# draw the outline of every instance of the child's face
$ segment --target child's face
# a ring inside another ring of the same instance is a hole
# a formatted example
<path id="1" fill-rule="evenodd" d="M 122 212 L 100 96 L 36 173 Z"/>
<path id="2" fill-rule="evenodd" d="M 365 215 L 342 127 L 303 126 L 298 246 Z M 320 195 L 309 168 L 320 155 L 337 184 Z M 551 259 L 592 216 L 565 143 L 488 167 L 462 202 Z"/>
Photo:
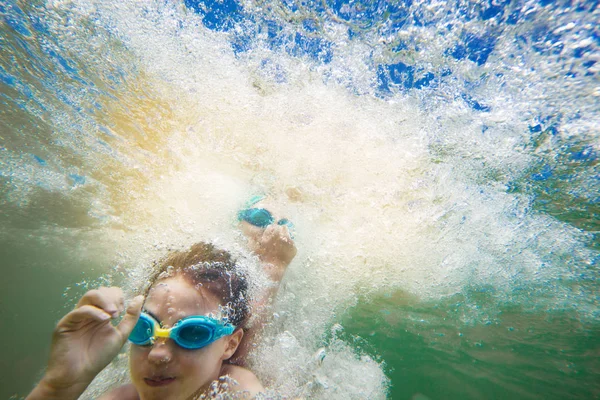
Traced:
<path id="1" fill-rule="evenodd" d="M 165 400 L 186 399 L 196 392 L 199 388 L 208 386 L 213 380 L 218 379 L 223 360 L 228 357 L 228 337 L 224 337 L 203 348 L 195 350 L 182 349 L 172 339 L 157 338 L 153 346 L 132 345 L 130 355 L 130 371 L 132 380 L 142 400 L 151 399 L 161 399 Z M 143 308 L 157 318 L 165 328 L 169 328 L 182 318 L 194 315 L 204 315 L 218 312 L 219 299 L 207 291 L 196 289 L 179 275 L 158 282 L 150 291 Z"/>

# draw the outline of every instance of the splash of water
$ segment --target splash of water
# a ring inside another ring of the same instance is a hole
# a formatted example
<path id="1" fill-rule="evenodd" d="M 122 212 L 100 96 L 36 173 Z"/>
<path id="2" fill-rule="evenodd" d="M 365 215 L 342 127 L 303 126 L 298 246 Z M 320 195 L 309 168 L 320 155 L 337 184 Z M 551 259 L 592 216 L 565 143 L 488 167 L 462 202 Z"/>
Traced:
<path id="1" fill-rule="evenodd" d="M 2 37 L 18 68 L 3 56 L 1 74 L 8 114 L 27 121 L 21 129 L 12 121 L 2 147 L 2 178 L 10 183 L 2 202 L 15 216 L 53 200 L 77 211 L 74 218 L 37 214 L 28 219 L 34 227 L 44 220 L 49 230 L 81 231 L 97 240 L 128 267 L 129 285 L 136 286 L 148 262 L 173 246 L 185 246 L 205 237 L 243 254 L 243 241 L 236 232 L 233 216 L 254 191 L 267 192 L 295 223 L 300 253 L 287 274 L 274 321 L 253 362 L 257 370 L 284 393 L 329 398 L 384 397 L 387 383 L 380 363 L 352 348 L 331 332 L 332 321 L 361 297 L 399 291 L 421 300 L 433 301 L 474 289 L 489 289 L 498 302 L 512 302 L 526 309 L 569 309 L 585 320 L 597 319 L 595 238 L 581 228 L 596 226 L 598 107 L 597 67 L 595 62 L 597 10 L 573 10 L 532 2 L 493 4 L 410 2 L 397 4 L 310 2 L 305 4 L 249 2 L 220 14 L 201 2 L 128 1 L 111 4 L 82 0 L 49 2 L 45 7 L 26 6 L 27 18 L 13 18 L 11 34 Z M 563 205 L 576 212 L 575 199 L 592 217 L 555 218 Z M 330 349 L 320 368 L 311 357 L 325 341 Z M 481 314 L 475 306 L 462 318 L 477 322 Z M 547 196 L 558 196 L 547 208 L 541 201 Z"/>

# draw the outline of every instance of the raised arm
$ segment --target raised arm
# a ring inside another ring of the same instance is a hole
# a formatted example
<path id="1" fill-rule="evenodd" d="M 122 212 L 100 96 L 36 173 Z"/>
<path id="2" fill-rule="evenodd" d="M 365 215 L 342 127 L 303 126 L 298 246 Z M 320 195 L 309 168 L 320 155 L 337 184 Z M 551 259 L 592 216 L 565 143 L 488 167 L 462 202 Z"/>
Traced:
<path id="1" fill-rule="evenodd" d="M 61 319 L 54 330 L 49 361 L 44 377 L 25 400 L 57 399 L 64 400 L 77 399 L 84 391 L 98 373 L 117 355 L 137 322 L 143 301 L 143 297 L 139 296 L 132 300 L 127 308 L 125 315 L 118 325 L 112 326 L 111 320 L 117 318 L 124 308 L 123 292 L 117 287 L 102 288 L 88 292 L 81 298 L 76 308 Z"/>
<path id="2" fill-rule="evenodd" d="M 245 221 L 241 221 L 241 228 L 248 241 L 249 248 L 259 256 L 263 269 L 272 281 L 272 285 L 264 290 L 262 294 L 252 304 L 252 312 L 255 316 L 254 323 L 246 330 L 241 343 L 232 361 L 241 365 L 245 365 L 245 359 L 252 345 L 261 331 L 264 325 L 272 317 L 272 312 L 269 306 L 278 291 L 281 281 L 288 266 L 296 255 L 297 251 L 295 244 L 292 239 L 287 225 L 271 224 L 263 228 L 253 225 Z M 256 206 L 259 207 L 272 208 L 260 201 Z"/>

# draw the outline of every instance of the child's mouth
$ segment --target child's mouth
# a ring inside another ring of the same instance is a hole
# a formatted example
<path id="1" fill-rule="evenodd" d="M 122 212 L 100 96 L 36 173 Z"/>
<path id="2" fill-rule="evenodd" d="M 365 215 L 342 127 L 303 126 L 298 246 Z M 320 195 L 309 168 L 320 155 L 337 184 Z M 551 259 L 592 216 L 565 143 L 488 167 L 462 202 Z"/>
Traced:
<path id="1" fill-rule="evenodd" d="M 165 386 L 173 382 L 176 379 L 173 377 L 153 377 L 151 378 L 144 378 L 145 383 L 150 386 L 153 387 Z"/>

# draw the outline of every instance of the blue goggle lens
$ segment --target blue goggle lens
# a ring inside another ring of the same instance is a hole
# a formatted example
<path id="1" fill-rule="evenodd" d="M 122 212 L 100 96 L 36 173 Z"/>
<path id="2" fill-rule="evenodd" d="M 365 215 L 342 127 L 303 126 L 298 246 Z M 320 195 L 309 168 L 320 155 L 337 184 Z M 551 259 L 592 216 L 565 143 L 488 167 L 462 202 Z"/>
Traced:
<path id="1" fill-rule="evenodd" d="M 198 348 L 202 347 L 209 342 L 212 337 L 212 330 L 205 326 L 199 325 L 192 325 L 190 324 L 177 329 L 176 342 L 183 347 L 190 348 Z"/>
<path id="2" fill-rule="evenodd" d="M 268 210 L 260 208 L 252 208 L 243 210 L 238 213 L 238 218 L 240 221 L 243 220 L 257 227 L 264 228 L 273 223 L 274 219 L 272 215 Z M 290 236 L 293 240 L 294 236 L 293 234 L 294 228 L 293 223 L 286 218 L 284 218 L 276 222 L 279 225 L 286 225 L 290 232 Z"/>
<path id="3" fill-rule="evenodd" d="M 263 228 L 273 223 L 274 219 L 272 215 L 268 210 L 260 208 L 251 208 L 239 212 L 238 217 L 241 220 L 243 220 L 255 226 Z"/>
<path id="4" fill-rule="evenodd" d="M 145 314 L 141 314 L 136 325 L 130 335 L 129 340 L 135 344 L 139 345 L 143 345 L 150 344 L 152 338 L 154 333 L 154 321 L 150 320 Z"/>

